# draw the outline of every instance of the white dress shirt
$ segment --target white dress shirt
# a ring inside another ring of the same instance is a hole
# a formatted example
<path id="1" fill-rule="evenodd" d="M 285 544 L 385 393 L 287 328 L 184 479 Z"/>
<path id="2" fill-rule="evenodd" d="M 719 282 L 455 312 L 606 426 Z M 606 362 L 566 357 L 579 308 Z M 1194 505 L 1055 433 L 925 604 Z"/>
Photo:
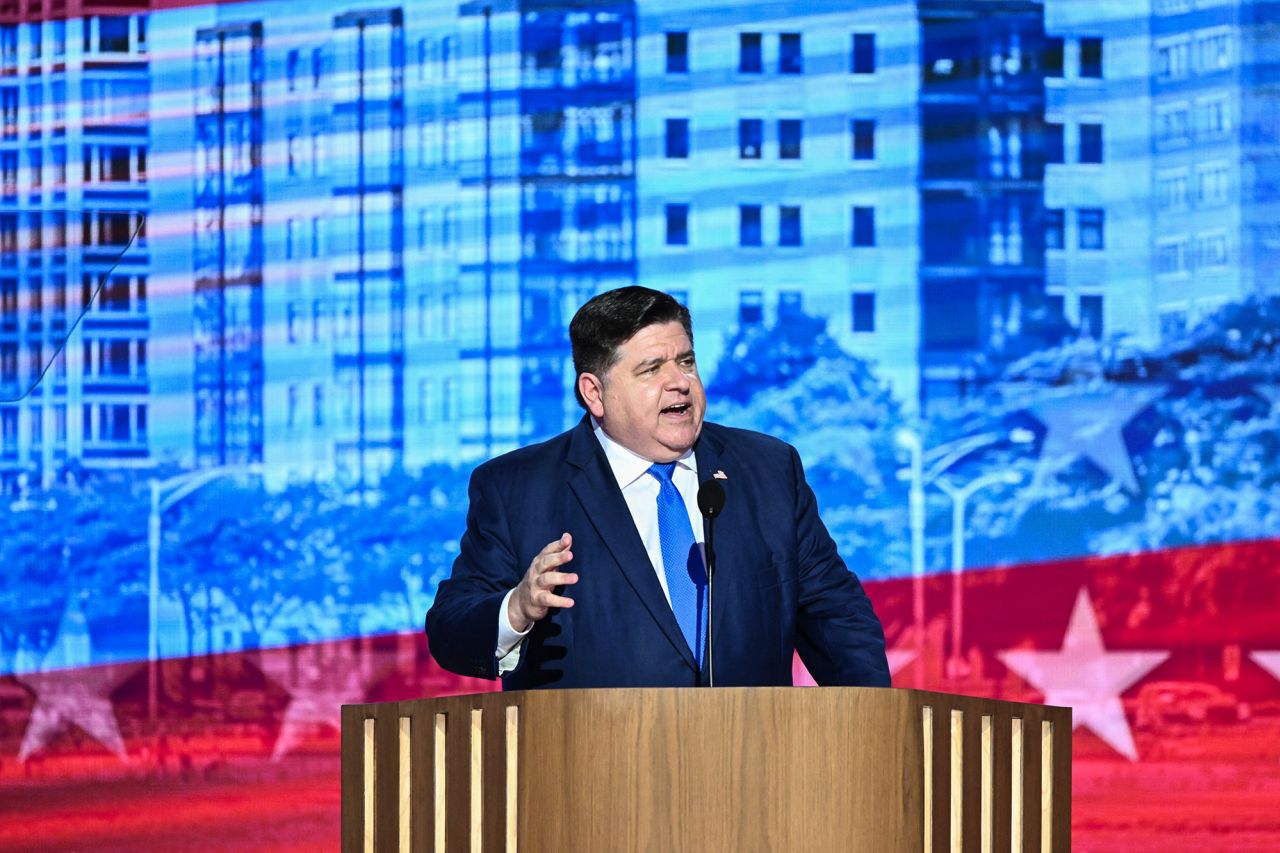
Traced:
<path id="1" fill-rule="evenodd" d="M 619 444 L 610 438 L 598 422 L 592 417 L 594 434 L 604 449 L 608 463 L 621 491 L 664 594 L 670 603 L 670 596 L 663 563 L 659 535 L 656 503 L 660 490 L 660 482 L 647 471 L 654 463 Z M 684 501 L 696 542 L 704 546 L 704 530 L 701 513 L 697 505 L 699 483 L 695 456 L 691 448 L 677 460 L 672 479 Z M 532 628 L 520 633 L 511 626 L 508 614 L 508 603 L 515 590 L 510 590 L 504 598 L 500 608 L 496 654 L 500 676 L 515 668 L 519 659 L 520 643 Z M 562 570 L 576 572 L 591 571 L 591 567 L 581 567 L 570 561 Z"/>

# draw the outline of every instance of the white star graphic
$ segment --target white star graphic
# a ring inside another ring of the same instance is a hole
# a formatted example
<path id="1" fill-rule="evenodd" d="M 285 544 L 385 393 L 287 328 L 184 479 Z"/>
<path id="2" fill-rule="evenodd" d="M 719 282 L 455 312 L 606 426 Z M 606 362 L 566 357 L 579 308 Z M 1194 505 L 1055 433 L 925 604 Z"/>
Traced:
<path id="1" fill-rule="evenodd" d="M 43 658 L 40 670 L 15 674 L 15 678 L 34 692 L 36 700 L 19 749 L 18 760 L 23 762 L 50 742 L 53 737 L 74 724 L 122 760 L 127 756 L 110 697 L 111 692 L 138 668 L 139 664 L 87 666 L 90 660 L 88 634 L 83 613 L 72 598 L 68 603 L 53 643 Z"/>
<path id="2" fill-rule="evenodd" d="M 358 653 L 357 641 L 262 651 L 261 659 L 262 671 L 291 694 L 271 758 L 278 761 L 321 727 L 341 728 L 341 705 L 363 702 L 369 685 L 380 679 L 394 664 L 393 654 Z"/>
<path id="3" fill-rule="evenodd" d="M 1042 445 L 1036 480 L 1042 482 L 1044 477 L 1058 471 L 1078 458 L 1087 459 L 1133 494 L 1139 490 L 1131 458 L 1122 433 L 1130 420 L 1164 393 L 1164 388 L 1148 389 L 1126 394 L 1118 391 L 1064 394 L 1041 402 L 1027 410 L 1047 428 Z"/>
<path id="4" fill-rule="evenodd" d="M 1072 707 L 1073 727 L 1086 726 L 1114 749 L 1132 761 L 1137 761 L 1137 752 L 1119 695 L 1165 660 L 1170 653 L 1162 651 L 1130 651 L 1108 652 L 1104 646 L 1087 588 L 1081 587 L 1074 606 L 1060 651 L 1005 650 L 997 655 L 1004 664 L 1043 693 L 1045 704 Z"/>
<path id="5" fill-rule="evenodd" d="M 1250 654 L 1251 659 L 1262 667 L 1275 678 L 1280 679 L 1280 651 L 1258 651 Z"/>

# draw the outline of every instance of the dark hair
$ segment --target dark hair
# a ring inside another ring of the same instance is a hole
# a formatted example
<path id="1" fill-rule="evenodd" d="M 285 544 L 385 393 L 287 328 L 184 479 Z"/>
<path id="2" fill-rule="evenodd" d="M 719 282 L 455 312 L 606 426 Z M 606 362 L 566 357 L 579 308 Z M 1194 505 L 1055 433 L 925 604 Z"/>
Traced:
<path id="1" fill-rule="evenodd" d="M 689 309 L 664 292 L 633 285 L 604 292 L 592 298 L 579 308 L 570 322 L 569 330 L 575 374 L 590 373 L 601 378 L 618 361 L 618 348 L 645 327 L 679 321 L 692 343 L 693 337 Z M 579 404 L 585 409 L 586 405 L 575 380 L 574 392 Z"/>

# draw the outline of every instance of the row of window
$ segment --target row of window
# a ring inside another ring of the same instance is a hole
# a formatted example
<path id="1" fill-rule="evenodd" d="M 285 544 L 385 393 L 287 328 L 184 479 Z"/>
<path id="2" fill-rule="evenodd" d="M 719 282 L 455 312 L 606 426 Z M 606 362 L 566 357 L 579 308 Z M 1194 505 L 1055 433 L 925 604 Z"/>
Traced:
<path id="1" fill-rule="evenodd" d="M 147 50 L 148 19 L 146 15 L 105 15 L 85 17 L 82 32 L 82 49 L 85 54 L 141 54 Z M 0 25 L 0 67 L 11 69 L 18 65 L 20 43 L 25 41 L 27 48 L 27 62 L 35 63 L 43 58 L 46 39 L 51 54 L 55 59 L 65 56 L 67 44 L 66 20 L 53 20 L 46 23 L 37 21 L 22 25 L 14 24 Z"/>
<path id="2" fill-rule="evenodd" d="M 739 160 L 763 160 L 766 140 L 766 120 L 759 118 L 743 118 L 738 121 L 737 134 Z M 781 160 L 800 160 L 803 153 L 803 119 L 785 118 L 776 120 L 775 135 L 777 158 Z M 851 119 L 849 123 L 850 159 L 858 161 L 872 161 L 876 155 L 876 121 L 872 119 Z M 691 137 L 690 118 L 667 118 L 664 129 L 664 156 L 668 159 L 688 159 L 691 153 Z"/>
<path id="3" fill-rule="evenodd" d="M 85 441 L 141 444 L 147 441 L 148 413 L 147 406 L 142 404 L 86 404 L 82 407 L 82 434 Z M 14 408 L 0 409 L 0 444 L 7 453 L 16 450 L 18 437 L 18 411 Z M 54 418 L 54 442 L 64 444 L 67 439 L 67 413 L 65 405 L 51 407 Z M 43 441 L 43 409 L 35 407 L 30 410 L 31 444 L 39 447 Z"/>
<path id="4" fill-rule="evenodd" d="M 1227 266 L 1230 262 L 1228 239 L 1226 231 L 1216 231 L 1193 236 L 1186 235 L 1158 240 L 1156 246 L 1156 274 L 1167 276 L 1185 275 L 1195 270 L 1210 270 Z"/>
<path id="5" fill-rule="evenodd" d="M 1092 251 L 1105 249 L 1105 211 L 1097 208 L 1077 208 L 1075 212 L 1077 240 L 1077 247 L 1081 250 Z M 1044 230 L 1046 250 L 1062 250 L 1066 248 L 1066 211 L 1059 208 L 1050 208 L 1045 210 L 1045 226 Z"/>
<path id="6" fill-rule="evenodd" d="M 850 296 L 850 330 L 855 333 L 872 333 L 876 331 L 876 295 L 874 291 L 854 290 Z M 737 318 L 739 324 L 743 326 L 756 326 L 765 322 L 765 295 L 763 290 L 748 289 L 740 291 Z M 784 290 L 778 293 L 777 304 L 777 314 L 779 321 L 784 321 L 789 317 L 803 313 L 803 293 L 796 290 Z M 687 303 L 687 294 L 680 292 L 671 292 L 672 296 L 682 303 Z"/>
<path id="7" fill-rule="evenodd" d="M 1188 210 L 1193 206 L 1203 208 L 1222 204 L 1228 201 L 1231 165 L 1225 161 L 1197 165 L 1194 170 L 1194 188 L 1192 184 L 1192 171 L 1187 167 L 1162 171 L 1156 176 L 1156 207 L 1161 212 L 1176 212 Z"/>
<path id="8" fill-rule="evenodd" d="M 1158 147 L 1164 149 L 1188 144 L 1192 138 L 1201 139 L 1219 138 L 1230 132 L 1233 126 L 1231 96 L 1225 93 L 1218 93 L 1196 99 L 1194 105 L 1184 101 L 1159 105 L 1156 109 L 1155 136 Z"/>
<path id="9" fill-rule="evenodd" d="M 781 75 L 798 75 L 804 72 L 803 34 L 796 32 L 776 33 L 775 71 Z M 855 75 L 873 75 L 877 68 L 876 34 L 867 32 L 850 33 L 848 53 L 848 72 Z M 755 32 L 738 32 L 738 73 L 746 75 L 760 75 L 766 72 L 765 33 Z M 665 69 L 668 74 L 686 74 L 690 72 L 690 40 L 688 31 L 667 31 L 665 35 Z"/>
<path id="10" fill-rule="evenodd" d="M 1223 26 L 1160 39 L 1156 44 L 1155 68 L 1157 79 L 1168 82 L 1187 78 L 1192 74 L 1213 74 L 1230 69 L 1233 64 L 1233 38 L 1230 30 Z"/>

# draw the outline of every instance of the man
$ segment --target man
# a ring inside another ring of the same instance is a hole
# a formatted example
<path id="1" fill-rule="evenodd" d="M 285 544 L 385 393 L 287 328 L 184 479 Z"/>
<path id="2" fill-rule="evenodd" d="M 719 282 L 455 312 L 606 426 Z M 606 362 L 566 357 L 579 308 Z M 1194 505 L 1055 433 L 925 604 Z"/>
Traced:
<path id="1" fill-rule="evenodd" d="M 581 307 L 570 324 L 578 401 L 588 413 L 575 428 L 544 443 L 517 450 L 480 465 L 472 475 L 467 526 L 450 579 L 443 581 L 425 622 L 432 654 L 444 668 L 465 675 L 504 679 L 504 688 L 702 685 L 789 685 L 795 649 L 820 684 L 889 686 L 882 628 L 856 577 L 845 567 L 822 523 L 795 449 L 771 437 L 703 422 L 706 400 L 694 357 L 689 311 L 665 293 L 633 286 L 600 294 Z M 712 610 L 708 615 L 703 549 L 704 523 L 695 500 L 700 483 L 713 478 L 723 485 L 728 500 L 715 523 Z M 706 672 L 707 619 L 711 622 L 713 671 Z"/>

